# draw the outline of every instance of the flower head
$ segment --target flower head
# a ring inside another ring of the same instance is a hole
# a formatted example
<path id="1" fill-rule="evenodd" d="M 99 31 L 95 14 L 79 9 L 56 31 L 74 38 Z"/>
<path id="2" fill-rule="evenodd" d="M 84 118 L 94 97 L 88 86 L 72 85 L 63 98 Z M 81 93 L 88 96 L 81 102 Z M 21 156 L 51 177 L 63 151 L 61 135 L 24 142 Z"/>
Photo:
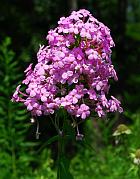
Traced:
<path id="1" fill-rule="evenodd" d="M 111 49 L 114 45 L 109 28 L 92 16 L 89 11 L 83 9 L 78 11 L 73 11 L 69 17 L 61 17 L 56 28 L 49 31 L 47 37 L 49 46 L 40 46 L 37 56 L 37 63 L 34 68 L 30 65 L 25 71 L 25 78 L 22 82 L 26 87 L 24 94 L 19 90 L 20 84 L 13 95 L 12 101 L 23 102 L 27 107 L 27 108 L 32 114 L 37 116 L 51 114 L 62 106 L 67 112 L 76 117 L 80 117 L 82 119 L 86 119 L 92 112 L 92 111 L 97 113 L 100 118 L 108 112 L 115 112 L 117 111 L 122 112 L 122 108 L 120 107 L 120 103 L 116 98 L 112 96 L 111 99 L 107 99 L 107 94 L 109 90 L 109 79 L 113 78 L 117 81 L 117 76 L 111 61 Z"/>
<path id="2" fill-rule="evenodd" d="M 124 134 L 128 135 L 131 134 L 131 130 L 128 128 L 129 127 L 124 124 L 120 124 L 117 128 L 113 134 L 113 136 L 118 136 Z"/>
<path id="3" fill-rule="evenodd" d="M 131 153 L 131 156 L 133 160 L 134 164 L 139 165 L 140 165 L 140 149 L 138 149 L 133 153 Z"/>

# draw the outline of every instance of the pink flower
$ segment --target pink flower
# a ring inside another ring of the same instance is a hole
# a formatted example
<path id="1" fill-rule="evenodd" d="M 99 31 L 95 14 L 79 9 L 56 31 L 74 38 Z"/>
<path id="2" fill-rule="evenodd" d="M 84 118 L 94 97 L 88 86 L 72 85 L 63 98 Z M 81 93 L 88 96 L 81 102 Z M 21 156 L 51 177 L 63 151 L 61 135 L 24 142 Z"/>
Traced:
<path id="1" fill-rule="evenodd" d="M 37 92 L 37 84 L 35 83 L 30 83 L 27 89 L 26 90 L 27 93 L 32 97 L 36 96 Z"/>
<path id="2" fill-rule="evenodd" d="M 61 98 L 61 106 L 66 107 L 72 104 L 70 98 L 70 96 L 68 95 L 66 96 Z"/>
<path id="3" fill-rule="evenodd" d="M 90 114 L 89 107 L 87 105 L 83 104 L 81 104 L 79 109 L 77 111 L 77 117 L 80 117 L 80 115 L 82 119 L 86 119 Z"/>
<path id="4" fill-rule="evenodd" d="M 104 116 L 107 112 L 114 112 L 118 111 L 122 113 L 122 109 L 118 100 L 111 95 L 111 99 L 107 99 L 107 94 L 109 90 L 110 86 L 109 82 L 111 78 L 117 79 L 116 73 L 111 61 L 111 48 L 115 45 L 110 34 L 110 30 L 104 24 L 100 22 L 91 15 L 89 11 L 83 9 L 78 11 L 73 11 L 70 16 L 60 18 L 58 25 L 55 29 L 51 29 L 48 33 L 47 38 L 48 42 L 48 46 L 40 46 L 37 56 L 38 61 L 34 68 L 32 64 L 24 71 L 26 77 L 22 82 L 25 86 L 25 93 L 21 92 L 19 89 L 21 85 L 17 86 L 15 93 L 14 93 L 11 101 L 22 102 L 27 106 L 27 110 L 31 111 L 32 115 L 44 115 L 53 114 L 58 109 L 62 107 L 71 115 L 85 119 L 90 115 L 90 111 L 95 111 L 98 115 L 100 117 Z"/>
<path id="5" fill-rule="evenodd" d="M 99 117 L 101 117 L 105 115 L 105 114 L 102 108 L 98 103 L 97 106 L 95 109 L 95 110 L 97 113 Z"/>
<path id="6" fill-rule="evenodd" d="M 13 101 L 18 102 L 20 101 L 20 97 L 18 96 L 20 87 L 22 86 L 20 85 L 18 85 L 15 92 L 14 93 L 11 100 L 13 103 Z"/>
<path id="7" fill-rule="evenodd" d="M 114 100 L 109 100 L 110 111 L 112 112 L 119 111 L 120 113 L 124 111 L 123 110 L 121 106 L 120 108 L 120 101 L 115 98 L 116 97 L 111 96 L 111 98 Z"/>

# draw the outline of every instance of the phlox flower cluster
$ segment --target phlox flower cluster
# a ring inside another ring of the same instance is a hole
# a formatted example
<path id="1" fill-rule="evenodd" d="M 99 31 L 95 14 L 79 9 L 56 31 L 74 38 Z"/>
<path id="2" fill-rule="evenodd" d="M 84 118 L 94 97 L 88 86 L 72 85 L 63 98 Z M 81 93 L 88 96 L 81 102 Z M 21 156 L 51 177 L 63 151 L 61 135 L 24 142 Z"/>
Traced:
<path id="1" fill-rule="evenodd" d="M 23 93 L 20 89 L 21 85 L 19 85 L 13 95 L 12 100 L 18 102 L 22 102 L 27 106 L 27 110 L 31 111 L 32 115 L 36 115 L 38 116 L 52 114 L 60 108 L 64 108 L 67 112 L 76 117 L 83 119 L 85 119 L 94 113 L 101 117 L 105 115 L 109 112 L 113 112 L 117 111 L 122 112 L 122 108 L 120 106 L 120 102 L 113 96 L 109 99 L 106 98 L 109 90 L 109 79 L 113 78 L 117 81 L 117 76 L 111 61 L 111 47 L 115 46 L 111 37 L 109 28 L 107 27 L 92 16 L 88 10 L 80 10 L 78 11 L 73 11 L 69 17 L 61 17 L 56 28 L 49 31 L 47 37 L 49 46 L 41 46 L 37 54 L 37 63 L 34 67 L 31 63 L 25 71 L 26 78 L 21 82 L 27 87 Z"/>

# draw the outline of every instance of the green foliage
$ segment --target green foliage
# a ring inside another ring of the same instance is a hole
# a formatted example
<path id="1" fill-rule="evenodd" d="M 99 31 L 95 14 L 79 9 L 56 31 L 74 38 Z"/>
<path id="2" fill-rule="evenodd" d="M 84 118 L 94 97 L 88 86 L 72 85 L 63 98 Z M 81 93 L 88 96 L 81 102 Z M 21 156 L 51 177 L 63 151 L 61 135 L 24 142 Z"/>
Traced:
<path id="1" fill-rule="evenodd" d="M 73 173 L 75 179 L 93 179 L 97 178 L 102 179 L 138 179 L 138 167 L 133 163 L 133 159 L 131 157 L 131 153 L 135 151 L 136 149 L 140 148 L 139 137 L 139 135 L 140 113 L 134 114 L 136 115 L 128 113 L 125 114 L 130 116 L 133 121 L 133 125 L 129 126 L 130 127 L 132 132 L 129 136 L 125 135 L 120 136 L 120 139 L 111 137 L 111 141 L 109 135 L 107 136 L 102 135 L 102 145 L 98 143 L 98 146 L 96 146 L 96 142 L 100 142 L 96 140 L 95 139 L 93 143 L 92 140 L 88 141 L 90 147 L 82 146 L 79 143 L 79 151 L 77 155 L 72 159 L 71 164 L 71 173 Z M 88 129 L 88 135 L 86 140 L 89 140 L 93 133 L 95 136 L 95 129 L 91 128 L 93 121 L 89 121 L 89 123 L 87 127 Z M 108 145 L 103 145 L 107 137 L 108 139 Z M 99 131 L 102 133 L 100 134 L 103 134 L 105 129 L 104 127 L 103 131 Z M 113 144 L 113 140 L 118 142 Z M 121 136 L 123 140 L 120 140 Z"/>
<path id="2" fill-rule="evenodd" d="M 15 60 L 15 54 L 10 48 L 11 41 L 10 38 L 6 38 L 0 46 L 0 79 L 1 83 L 0 88 L 0 149 L 0 178 L 3 179 L 9 178 L 14 179 L 56 179 L 56 172 L 50 152 L 46 147 L 53 142 L 57 141 L 59 136 L 57 135 L 51 138 L 39 147 L 37 142 L 35 143 L 26 139 L 30 125 L 28 124 L 29 116 L 24 108 L 21 104 L 16 104 L 11 102 L 10 99 L 17 83 L 21 78 L 18 60 Z M 74 157 L 71 162 L 62 155 L 59 161 L 59 169 L 61 174 L 58 178 L 72 178 L 71 173 L 75 179 L 93 179 L 97 178 L 102 179 L 137 179 L 138 171 L 138 167 L 133 163 L 133 159 L 131 157 L 131 153 L 140 148 L 139 135 L 140 113 L 133 114 L 129 111 L 125 113 L 125 117 L 129 118 L 133 121 L 130 127 L 132 132 L 129 136 L 125 136 L 121 138 L 113 138 L 113 133 L 112 129 L 118 117 L 102 120 L 88 120 L 84 129 L 86 136 L 84 140 L 76 143 L 78 153 Z M 69 136 L 65 135 L 70 139 L 75 137 L 71 135 L 71 128 L 64 128 Z M 59 112 L 58 114 L 59 118 L 64 118 L 66 121 L 66 114 Z M 139 79 L 133 78 L 139 82 Z M 117 144 L 114 144 L 116 140 Z M 69 172 L 69 166 L 70 170 L 71 174 Z"/>
<path id="3" fill-rule="evenodd" d="M 20 80 L 21 76 L 19 72 L 20 71 L 18 61 L 14 59 L 15 55 L 13 51 L 9 47 L 11 43 L 11 39 L 7 37 L 0 46 L 0 83 L 0 147 L 0 171 L 1 169 L 0 175 L 1 179 L 11 178 L 9 179 L 24 178 L 30 178 L 34 172 L 31 164 L 34 163 L 36 164 L 42 161 L 38 161 L 36 157 L 38 155 L 35 151 L 35 146 L 38 144 L 27 140 L 26 137 L 28 133 L 29 127 L 28 123 L 30 118 L 26 111 L 21 104 L 15 104 L 10 101 L 13 91 L 15 88 L 16 83 Z M 43 162 L 39 164 L 42 166 L 42 170 L 43 172 L 46 165 L 49 168 L 45 171 L 51 170 L 50 167 L 51 162 L 50 159 L 46 161 L 45 160 L 49 155 L 44 156 L 44 153 L 40 154 L 40 158 L 43 157 Z M 36 175 L 36 168 L 34 176 Z M 50 174 L 45 176 L 52 175 Z"/>
<path id="4" fill-rule="evenodd" d="M 69 172 L 69 168 L 70 162 L 65 156 L 64 154 L 63 157 L 62 155 L 60 159 L 57 168 L 58 166 L 58 174 L 57 179 L 65 179 L 65 178 L 69 179 L 73 179 L 73 176 L 71 175 L 74 175 Z"/>
<path id="5" fill-rule="evenodd" d="M 53 165 L 53 160 L 51 159 L 50 154 L 51 154 L 50 151 L 46 150 L 43 150 L 43 151 L 39 157 L 38 155 L 39 159 L 39 167 L 32 173 L 32 177 L 29 178 L 34 179 L 56 179 L 56 171 L 57 170 L 53 169 L 52 168 L 54 164 Z M 26 176 L 25 176 L 25 179 L 28 177 Z"/>
<path id="6" fill-rule="evenodd" d="M 19 80 L 21 76 L 19 73 L 18 61 L 15 61 L 14 58 L 15 55 L 13 51 L 9 49 L 9 45 L 11 44 L 11 40 L 7 37 L 2 43 L 0 46 L 0 79 L 1 83 L 0 88 L 0 129 L 0 147 L 1 145 L 0 152 L 0 167 L 2 172 L 0 174 L 0 178 L 16 178 L 20 175 L 22 175 L 28 171 L 28 167 L 30 163 L 33 159 L 33 156 L 29 155 L 28 151 L 27 146 L 32 146 L 30 142 L 25 142 L 25 136 L 27 132 L 28 126 L 25 122 L 29 117 L 28 117 L 27 113 L 20 104 L 13 104 L 10 100 L 13 90 L 15 87 L 15 83 Z M 26 168 L 27 170 L 23 170 Z"/>
<path id="7" fill-rule="evenodd" d="M 49 0 L 36 0 L 24 1 L 20 0 L 16 1 L 6 0 L 8 1 L 0 1 L 0 39 L 6 39 L 0 42 L 0 129 L 0 179 L 28 179 L 56 179 L 56 172 L 51 155 L 47 148 L 50 143 L 58 141 L 58 135 L 39 146 L 37 144 L 27 140 L 30 127 L 29 122 L 30 118 L 25 109 L 21 104 L 15 104 L 10 101 L 12 94 L 21 78 L 26 65 L 31 59 L 36 60 L 35 53 L 37 52 L 38 46 L 46 36 L 48 30 L 56 25 L 57 20 L 61 17 L 69 13 L 70 7 L 67 6 L 74 1 L 58 0 L 53 1 Z M 86 140 L 82 142 L 77 141 L 75 145 L 77 150 L 70 166 L 71 171 L 75 179 L 93 179 L 97 178 L 102 179 L 137 179 L 137 166 L 133 164 L 133 159 L 131 159 L 130 154 L 135 152 L 140 146 L 139 138 L 140 112 L 138 112 L 140 103 L 140 92 L 139 94 L 140 78 L 139 72 L 140 66 L 139 60 L 140 52 L 140 0 L 119 1 L 115 0 L 102 1 L 90 0 L 77 1 L 78 8 L 85 8 L 90 10 L 92 14 L 109 27 L 115 42 L 116 46 L 113 50 L 113 60 L 119 76 L 118 86 L 114 86 L 113 93 L 118 94 L 121 98 L 125 112 L 124 118 L 126 123 L 131 121 L 131 126 L 132 134 L 125 138 L 125 142 L 116 145 L 112 136 L 114 126 L 121 120 L 117 115 L 109 121 L 99 120 L 98 122 L 92 121 L 87 121 L 87 125 L 85 129 L 86 136 Z M 71 138 L 71 129 L 67 129 L 68 135 L 67 137 Z M 8 33 L 12 38 L 12 45 L 10 38 L 5 38 Z M 16 53 L 9 49 L 11 45 Z M 46 135 L 42 137 L 44 141 Z M 71 152 L 68 157 L 72 157 Z M 76 136 L 72 136 L 72 140 Z"/>

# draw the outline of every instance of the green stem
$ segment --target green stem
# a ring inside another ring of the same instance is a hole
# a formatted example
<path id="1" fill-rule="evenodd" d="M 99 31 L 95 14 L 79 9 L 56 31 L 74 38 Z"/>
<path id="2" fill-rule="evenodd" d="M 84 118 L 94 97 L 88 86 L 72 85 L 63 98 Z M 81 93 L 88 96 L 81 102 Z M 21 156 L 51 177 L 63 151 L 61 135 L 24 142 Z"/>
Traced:
<path id="1" fill-rule="evenodd" d="M 138 170 L 137 175 L 138 173 L 138 179 L 140 179 L 140 166 L 138 166 Z"/>
<path id="2" fill-rule="evenodd" d="M 62 120 L 59 116 L 55 116 L 55 120 L 54 122 L 52 118 L 52 122 L 56 129 L 58 134 L 58 158 L 57 163 L 58 161 L 57 170 L 57 179 L 73 179 L 73 178 L 69 171 L 69 163 L 70 163 L 66 156 L 65 149 L 67 133 L 68 124 L 69 126 L 67 119 L 67 115 L 63 112 L 65 111 L 61 111 L 62 117 L 63 117 L 63 121 L 62 122 L 61 124 L 59 121 L 60 120 Z M 60 127 L 59 123 L 60 124 L 62 125 Z"/>
<path id="3" fill-rule="evenodd" d="M 57 175 L 57 179 L 62 179 L 61 176 L 61 171 L 62 173 L 61 168 L 61 160 L 62 158 L 65 154 L 65 143 L 63 134 L 60 134 L 59 132 L 58 146 L 58 166 Z"/>

